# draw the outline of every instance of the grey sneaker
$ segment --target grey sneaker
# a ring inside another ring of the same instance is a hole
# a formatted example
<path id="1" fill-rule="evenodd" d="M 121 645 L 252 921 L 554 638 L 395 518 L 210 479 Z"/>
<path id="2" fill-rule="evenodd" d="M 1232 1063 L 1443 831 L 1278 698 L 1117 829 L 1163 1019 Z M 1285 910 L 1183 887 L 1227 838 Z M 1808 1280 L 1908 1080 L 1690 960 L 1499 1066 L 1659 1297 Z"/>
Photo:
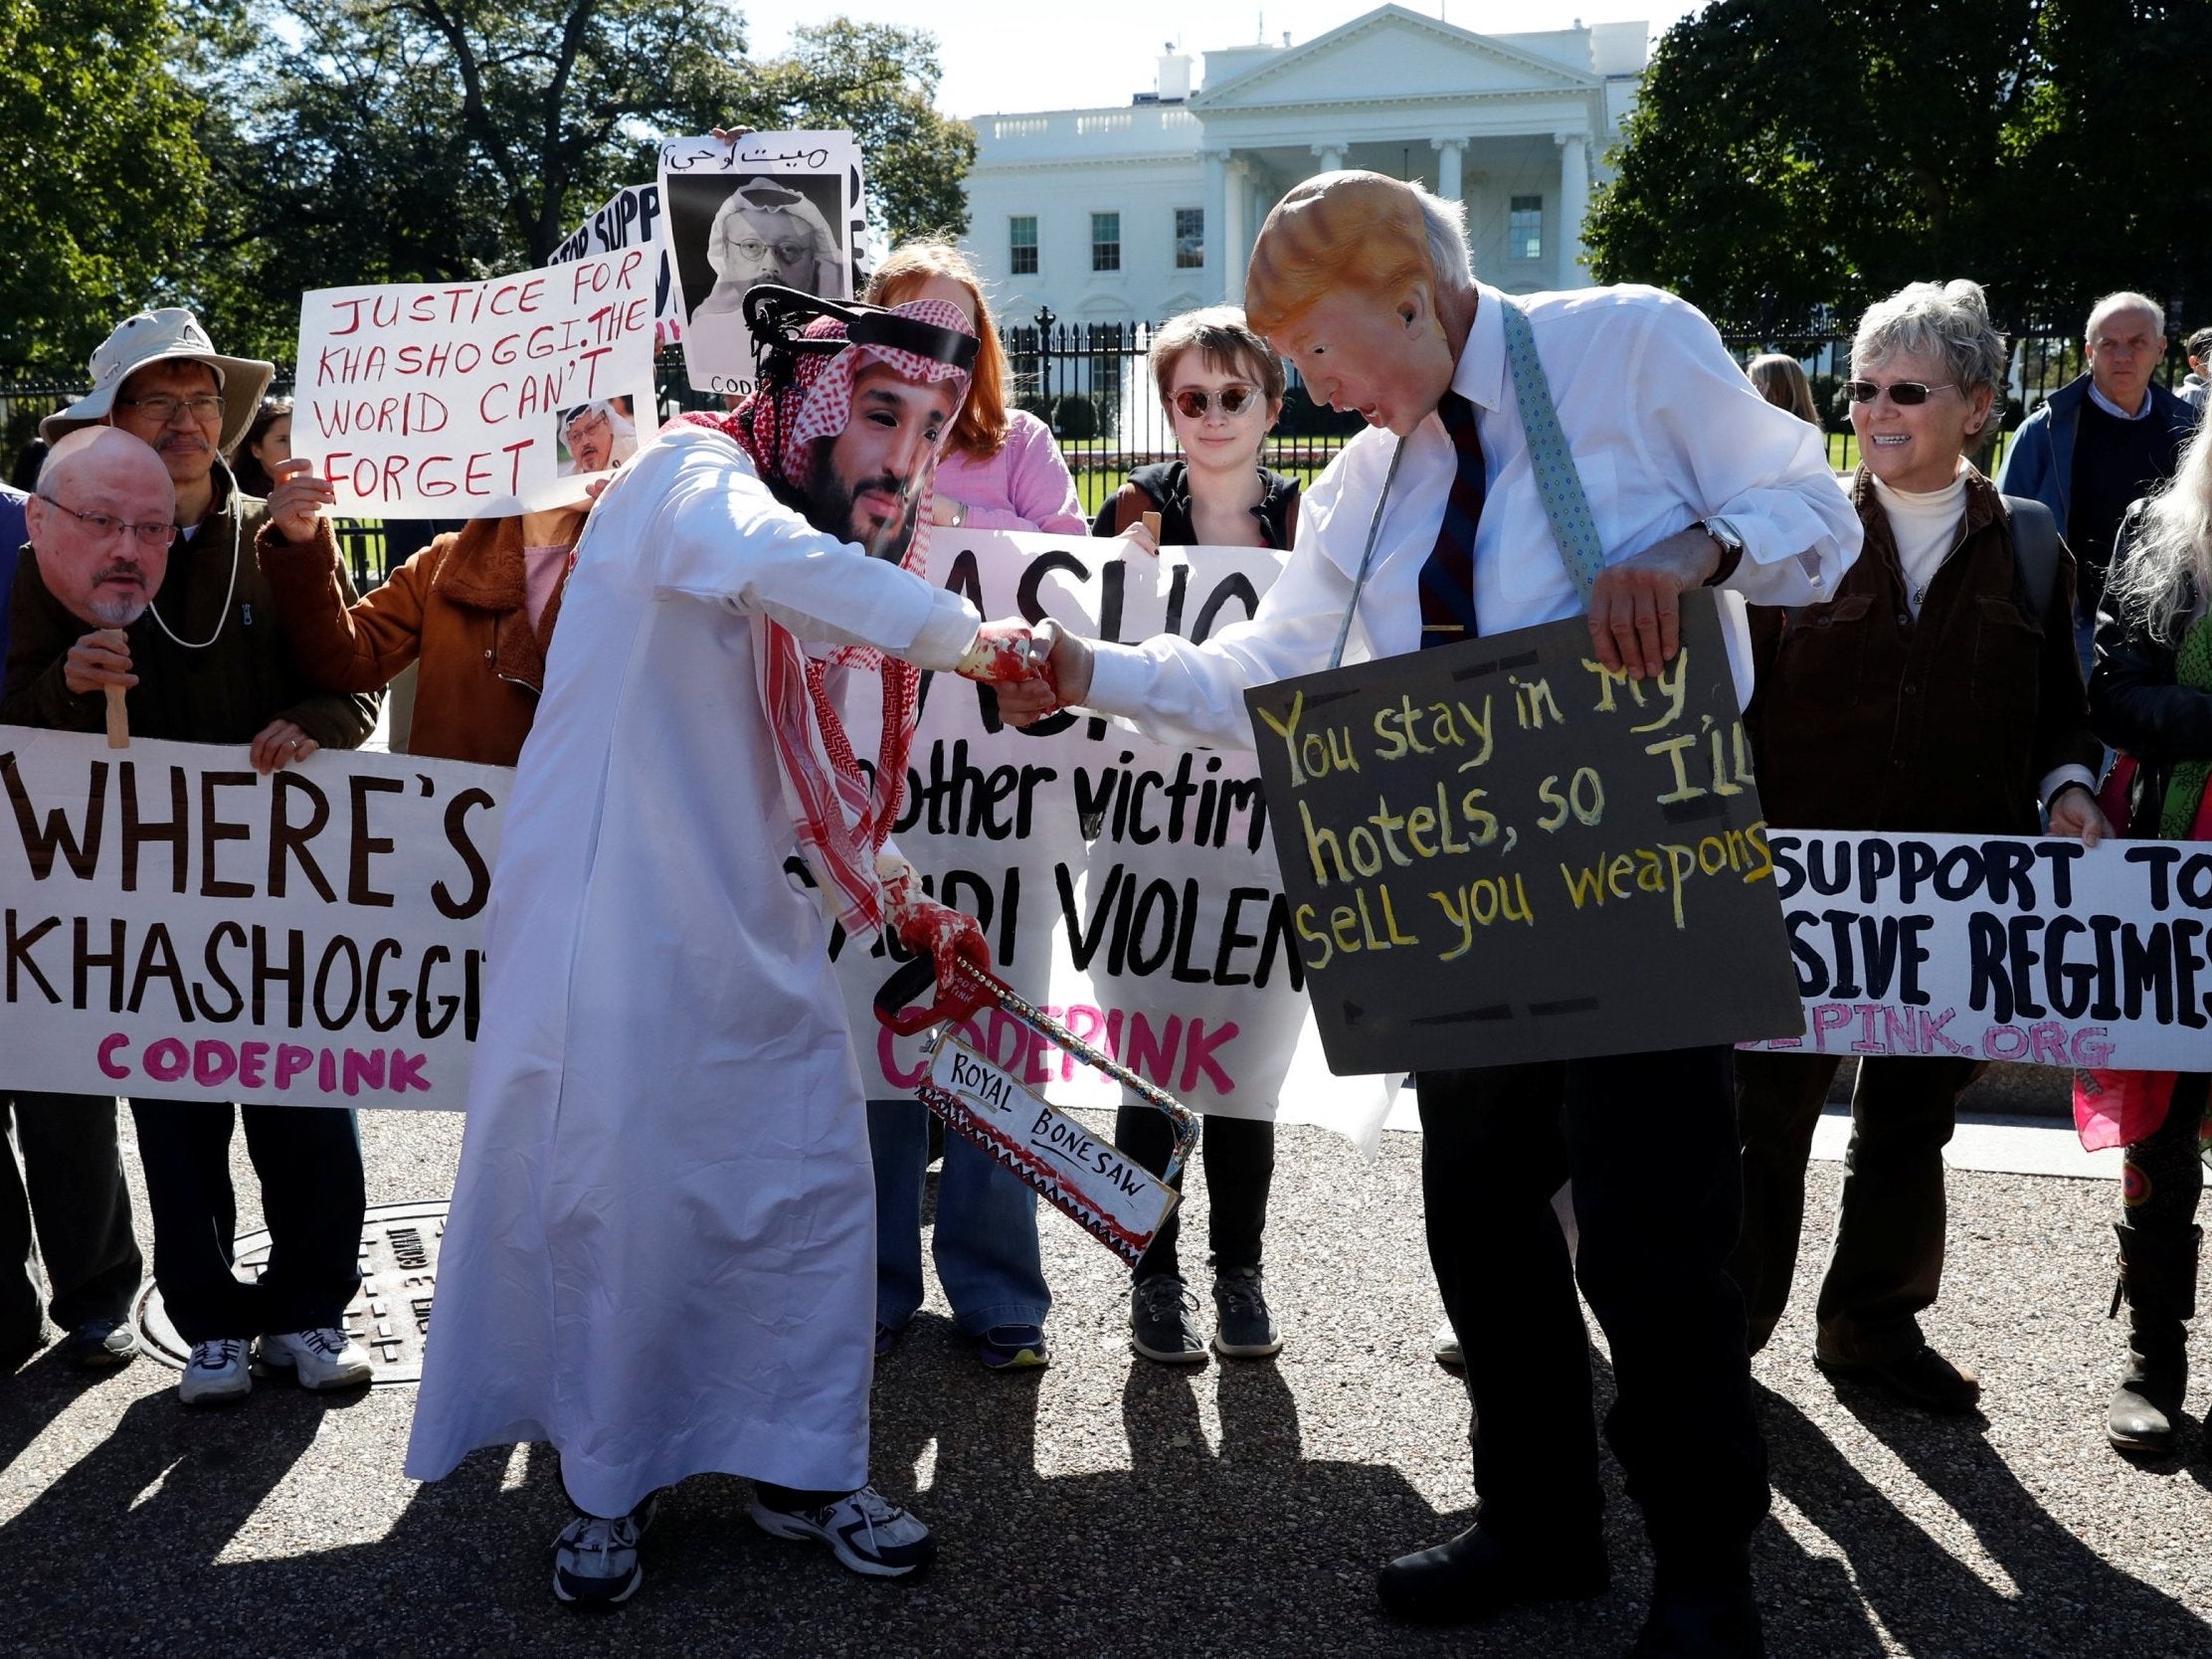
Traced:
<path id="1" fill-rule="evenodd" d="M 1180 1275 L 1160 1273 L 1138 1280 L 1132 1288 L 1132 1348 L 1142 1357 L 1167 1365 L 1198 1365 L 1206 1362 L 1206 1349 L 1190 1316 L 1198 1306 Z"/>
<path id="2" fill-rule="evenodd" d="M 580 1605 L 613 1606 L 630 1598 L 644 1580 L 639 1542 L 653 1518 L 657 1497 L 654 1493 L 626 1517 L 608 1518 L 579 1514 L 555 1540 L 554 1593 L 561 1602 Z"/>
<path id="3" fill-rule="evenodd" d="M 101 1319 L 91 1321 L 77 1327 L 63 1342 L 60 1352 L 67 1363 L 79 1371 L 110 1370 L 126 1364 L 138 1353 L 136 1340 L 129 1324 Z"/>
<path id="4" fill-rule="evenodd" d="M 1261 1271 L 1257 1268 L 1238 1268 L 1217 1272 L 1211 1289 L 1216 1311 L 1216 1330 L 1212 1347 L 1223 1357 L 1250 1359 L 1271 1357 L 1280 1351 L 1283 1343 L 1264 1296 Z"/>

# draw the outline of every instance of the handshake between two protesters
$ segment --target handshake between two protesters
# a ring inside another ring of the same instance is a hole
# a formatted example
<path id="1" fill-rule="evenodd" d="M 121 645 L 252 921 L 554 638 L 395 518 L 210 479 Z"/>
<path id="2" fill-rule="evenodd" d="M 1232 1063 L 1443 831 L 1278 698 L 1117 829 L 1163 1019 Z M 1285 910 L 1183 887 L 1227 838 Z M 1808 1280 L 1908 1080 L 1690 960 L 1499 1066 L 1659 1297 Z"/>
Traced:
<path id="1" fill-rule="evenodd" d="M 1032 630 L 1025 623 L 1011 620 L 985 623 L 954 667 L 958 675 L 994 687 L 1003 716 L 1011 725 L 1027 726 L 1064 706 L 1058 675 L 1062 664 L 1081 654 L 1081 689 L 1088 690 L 1089 652 L 1050 620 Z M 983 930 L 974 917 L 927 897 L 911 865 L 893 851 L 878 858 L 877 872 L 884 896 L 885 926 L 906 949 L 931 957 L 940 986 L 953 983 L 958 961 L 988 973 L 992 963 Z"/>

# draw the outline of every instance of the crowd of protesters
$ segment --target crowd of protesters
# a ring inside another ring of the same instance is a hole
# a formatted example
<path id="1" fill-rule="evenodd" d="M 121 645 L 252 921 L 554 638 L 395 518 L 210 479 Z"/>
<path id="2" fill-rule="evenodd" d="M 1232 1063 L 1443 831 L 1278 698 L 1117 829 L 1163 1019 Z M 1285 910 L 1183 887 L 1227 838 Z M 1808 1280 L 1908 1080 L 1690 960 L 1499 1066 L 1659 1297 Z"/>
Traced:
<path id="1" fill-rule="evenodd" d="M 1751 600 L 1756 693 L 1747 712 L 1766 816 L 1781 828 L 2212 839 L 2212 428 L 2198 427 L 2212 330 L 2191 334 L 2181 394 L 2155 384 L 2166 324 L 2150 297 L 2111 294 L 2087 318 L 2087 371 L 2028 415 L 1994 483 L 1975 466 L 2001 417 L 2007 349 L 1972 282 L 1915 283 L 1867 309 L 1843 387 L 1860 460 L 1836 479 L 1802 366 L 1777 356 L 1739 370 L 1696 310 L 1645 288 L 1512 296 L 1474 279 L 1456 211 L 1413 186 L 1343 172 L 1294 189 L 1255 245 L 1246 305 L 1193 311 L 1158 330 L 1148 366 L 1181 455 L 1135 470 L 1090 519 L 1046 428 L 1010 404 L 1007 365 L 978 273 L 945 243 L 903 247 L 872 276 L 865 309 L 806 300 L 754 398 L 639 445 L 627 411 L 592 405 L 565 420 L 572 454 L 622 468 L 601 496 L 446 531 L 358 596 L 269 364 L 225 355 L 183 309 L 127 316 L 91 358 L 92 392 L 44 422 L 36 476 L 0 493 L 0 722 L 93 732 L 118 687 L 135 734 L 243 747 L 264 774 L 369 738 L 385 687 L 415 665 L 414 752 L 519 768 L 498 869 L 484 1025 L 410 1472 L 438 1479 L 474 1445 L 550 1439 L 578 1514 L 557 1543 L 560 1598 L 617 1603 L 637 1590 L 656 1491 L 701 1469 L 752 1476 L 758 1524 L 882 1576 L 929 1561 L 929 1529 L 867 1481 L 869 1374 L 921 1307 L 926 1115 L 915 1100 L 862 1100 L 816 907 L 780 876 L 794 843 L 815 862 L 848 931 L 884 929 L 944 962 L 988 956 L 974 922 L 928 900 L 884 833 L 897 808 L 848 770 L 809 652 L 877 674 L 894 709 L 874 778 L 902 779 L 917 668 L 994 681 L 1012 719 L 1082 705 L 1184 744 L 1244 745 L 1243 688 L 1315 668 L 1350 604 L 1371 657 L 1585 613 L 1608 667 L 1656 672 L 1680 594 L 1721 584 Z M 1382 1569 L 1382 1605 L 1400 1618 L 1457 1623 L 1605 1588 L 1593 1407 L 1575 1278 L 1612 1342 L 1621 1398 L 1605 1425 L 1645 1514 L 1659 1570 L 1636 1655 L 1762 1652 L 1747 1543 L 1768 1502 L 1748 1360 L 1776 1333 L 1794 1276 L 1811 1141 L 1838 1059 L 1702 1049 L 1419 1076 L 1430 1256 L 1475 1406 L 1476 1526 Z M 373 1368 L 342 1316 L 357 1287 L 365 1176 L 351 1112 L 132 1098 L 156 1286 L 190 1353 L 178 1394 L 196 1407 L 245 1398 L 257 1359 L 312 1389 L 361 1387 Z M 1975 1409 L 1983 1385 L 1928 1338 L 1944 1260 L 1943 1150 L 1974 1063 L 1938 1057 L 1865 1059 L 1812 1348 L 1823 1372 L 1935 1413 Z M 21 1367 L 52 1339 L 75 1367 L 125 1365 L 142 1268 L 110 1098 L 0 1095 L 21 1156 L 0 1157 L 0 1367 Z M 1114 646 L 980 617 L 915 574 L 933 526 L 1115 536 L 1132 559 L 1175 545 L 1276 548 L 1285 568 L 1258 617 L 1207 642 Z M 2207 1076 L 2084 1079 L 2123 1107 L 2127 1170 L 2119 1253 L 2132 1340 L 2105 1427 L 2125 1451 L 2175 1448 L 2197 1270 Z M 1213 1116 L 1204 1131 L 1212 1323 L 1202 1330 L 1170 1221 L 1135 1273 L 1129 1340 L 1145 1364 L 1261 1360 L 1283 1347 L 1261 1278 L 1274 1125 Z M 1035 1195 L 958 1137 L 945 1145 L 933 1257 L 955 1319 L 988 1371 L 1030 1372 L 1052 1360 Z M 1534 360 L 1571 457 L 1602 456 L 1589 558 L 1559 552 L 1525 419 Z M 643 729 L 690 728 L 728 764 L 649 826 L 611 807 Z M 1289 361 L 1315 396 L 1371 427 L 1307 489 L 1263 463 Z M 230 1144 L 242 1122 L 273 1243 L 257 1281 L 237 1276 Z M 703 943 L 653 961 L 743 958 L 670 980 L 624 944 L 637 930 Z M 1118 1144 L 1158 1172 L 1170 1149 L 1157 1114 L 1124 1111 Z M 735 1098 L 757 1103 L 743 1155 L 695 1138 Z M 117 610 L 71 605 L 58 572 L 75 560 Z M 650 1297 L 593 1279 L 611 1259 L 655 1276 Z M 1566 1181 L 1580 1233 L 1571 1259 L 1552 1199 Z M 668 1028 L 707 1032 L 691 1049 L 644 1053 Z M 1629 1133 L 1661 1099 L 1669 1133 Z"/>

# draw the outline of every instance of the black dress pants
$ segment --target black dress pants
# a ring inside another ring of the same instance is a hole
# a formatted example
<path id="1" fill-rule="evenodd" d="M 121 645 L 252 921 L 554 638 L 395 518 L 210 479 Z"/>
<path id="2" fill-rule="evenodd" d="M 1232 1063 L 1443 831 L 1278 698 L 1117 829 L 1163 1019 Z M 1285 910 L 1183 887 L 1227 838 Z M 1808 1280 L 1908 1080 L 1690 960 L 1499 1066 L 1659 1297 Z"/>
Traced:
<path id="1" fill-rule="evenodd" d="M 143 1272 L 120 1161 L 114 1098 L 17 1092 L 10 1114 L 8 1097 L 0 1095 L 0 1132 L 12 1116 L 22 1169 L 0 1138 L 0 1358 L 32 1351 L 42 1337 L 42 1308 L 65 1333 L 94 1321 L 124 1323 Z M 43 1256 L 47 1293 L 40 1292 L 38 1261 Z"/>
<path id="2" fill-rule="evenodd" d="M 1711 1047 L 1524 1066 L 1422 1073 L 1416 1079 L 1423 1132 L 1423 1180 L 1428 1245 L 1444 1304 L 1462 1344 L 1475 1414 L 1474 1476 L 1485 1526 L 1528 1546 L 1595 1547 L 1602 1508 L 1587 1336 L 1574 1295 L 1576 1277 L 1608 1340 L 1618 1398 L 1604 1424 L 1663 1570 L 1680 1576 L 1742 1574 L 1750 1536 L 1768 1507 L 1764 1449 L 1751 1404 L 1742 1297 L 1725 1269 L 1742 1214 L 1731 1050 Z M 1572 1265 L 1550 1198 L 1570 1178 L 1579 1243 Z"/>
<path id="3" fill-rule="evenodd" d="M 1846 1363 L 1889 1363 L 1911 1356 L 1924 1341 L 1918 1317 L 1936 1300 L 1944 1262 L 1946 1217 L 1944 1148 L 1955 1130 L 1957 1100 L 1979 1067 L 1970 1056 L 1863 1056 L 1852 1101 L 1853 1123 L 1832 1245 L 1817 1303 L 1817 1353 Z M 1751 1351 L 1763 1347 L 1784 1312 L 1798 1254 L 1806 1176 L 1813 1134 L 1842 1056 L 1748 1050 L 1737 1057 L 1746 1220 L 1730 1268 L 1746 1297 Z"/>
<path id="4" fill-rule="evenodd" d="M 1215 1273 L 1262 1266 L 1262 1239 L 1275 1160 L 1275 1123 L 1207 1114 L 1203 1118 L 1198 1157 L 1204 1159 L 1209 1202 L 1208 1244 Z M 1165 1171 L 1173 1149 L 1173 1130 L 1166 1116 L 1150 1106 L 1123 1106 L 1117 1113 L 1115 1144 L 1137 1164 L 1157 1176 Z M 1138 1265 L 1135 1277 L 1181 1273 L 1178 1246 L 1181 1217 L 1180 1205 L 1163 1225 Z"/>
<path id="5" fill-rule="evenodd" d="M 155 1278 L 168 1316 L 187 1344 L 337 1327 L 360 1282 L 358 1265 L 365 1208 L 365 1180 L 355 1114 L 337 1108 L 255 1105 L 240 1106 L 250 1156 L 260 1182 L 272 1252 L 258 1284 L 246 1284 L 234 1276 L 236 1203 L 228 1161 L 235 1111 L 228 1103 L 133 1101 L 132 1106 L 153 1222 Z"/>

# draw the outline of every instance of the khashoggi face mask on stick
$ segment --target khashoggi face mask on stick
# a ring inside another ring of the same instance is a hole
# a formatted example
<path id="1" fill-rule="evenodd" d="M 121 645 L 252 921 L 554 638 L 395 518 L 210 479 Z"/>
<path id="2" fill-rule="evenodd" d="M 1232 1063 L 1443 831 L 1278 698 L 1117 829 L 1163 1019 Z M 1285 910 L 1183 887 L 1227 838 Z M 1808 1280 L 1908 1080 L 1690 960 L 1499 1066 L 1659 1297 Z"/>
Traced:
<path id="1" fill-rule="evenodd" d="M 56 445 L 41 472 L 37 493 L 26 509 L 27 524 L 41 579 L 53 598 L 76 619 L 109 635 L 108 644 L 127 658 L 125 631 L 144 614 L 165 577 L 170 549 L 176 537 L 174 488 L 159 456 L 137 438 L 110 429 L 96 428 L 70 434 Z M 112 748 L 127 743 L 120 686 L 107 686 L 108 734 Z"/>

